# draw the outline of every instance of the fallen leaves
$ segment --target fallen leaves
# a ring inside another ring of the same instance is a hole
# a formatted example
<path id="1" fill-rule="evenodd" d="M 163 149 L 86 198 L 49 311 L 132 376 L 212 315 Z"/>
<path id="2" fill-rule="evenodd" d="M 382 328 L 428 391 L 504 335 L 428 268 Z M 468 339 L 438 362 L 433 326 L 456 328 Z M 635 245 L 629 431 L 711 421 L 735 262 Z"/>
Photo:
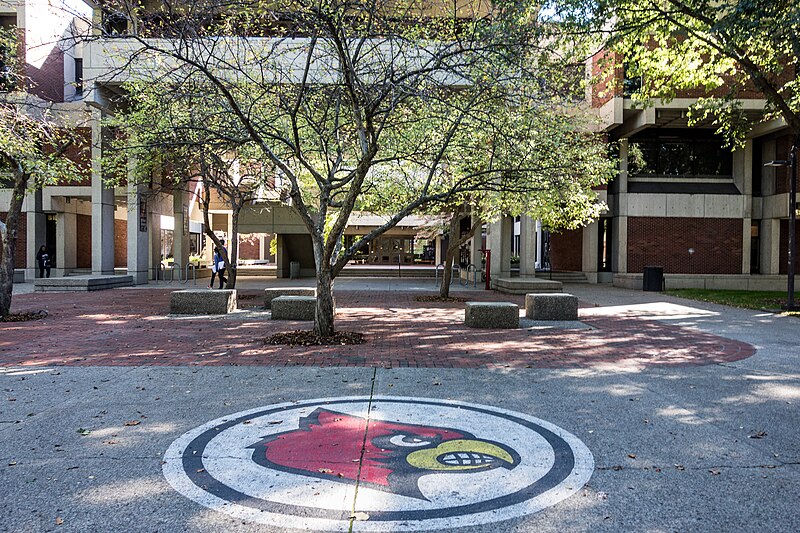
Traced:
<path id="1" fill-rule="evenodd" d="M 91 432 L 90 430 L 83 428 L 78 428 L 76 432 L 82 436 L 87 436 L 92 433 Z"/>
<path id="2" fill-rule="evenodd" d="M 124 426 L 136 426 L 140 424 L 140 421 L 136 420 L 132 420 L 124 423 Z"/>
<path id="3" fill-rule="evenodd" d="M 754 433 L 749 435 L 748 438 L 755 439 L 761 439 L 767 436 L 767 433 L 764 431 L 758 431 Z"/>

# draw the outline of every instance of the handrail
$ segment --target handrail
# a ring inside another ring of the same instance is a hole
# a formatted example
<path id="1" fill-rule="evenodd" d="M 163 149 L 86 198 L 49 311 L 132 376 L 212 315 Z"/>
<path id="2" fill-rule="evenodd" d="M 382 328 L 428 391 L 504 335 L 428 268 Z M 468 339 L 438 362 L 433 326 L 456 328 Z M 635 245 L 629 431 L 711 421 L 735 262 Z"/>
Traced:
<path id="1" fill-rule="evenodd" d="M 444 263 L 441 263 L 435 266 L 435 286 L 439 287 L 439 282 L 438 275 L 440 266 L 443 270 L 444 268 Z"/>
<path id="2" fill-rule="evenodd" d="M 471 263 L 467 266 L 467 273 L 465 285 L 468 285 L 469 279 L 470 268 L 472 269 L 473 277 L 473 288 L 477 288 L 477 269 L 475 265 Z"/>
<path id="3" fill-rule="evenodd" d="M 186 264 L 185 273 L 185 279 L 181 283 L 188 283 L 189 279 L 189 269 L 191 268 L 192 272 L 193 284 L 196 285 L 197 277 L 197 266 L 191 261 Z"/>
<path id="4" fill-rule="evenodd" d="M 457 277 L 459 281 L 459 285 L 461 284 L 460 275 L 461 269 L 460 265 L 454 263 L 452 267 L 453 271 L 452 273 L 451 271 L 451 279 L 450 284 L 452 285 L 453 280 L 455 276 L 454 273 L 455 272 L 457 272 Z"/>
<path id="5" fill-rule="evenodd" d="M 171 278 L 169 282 L 170 283 L 171 283 L 175 281 L 175 273 L 177 267 L 178 275 L 178 280 L 180 283 L 181 279 L 181 269 L 179 264 L 172 262 L 174 263 L 170 266 Z"/>

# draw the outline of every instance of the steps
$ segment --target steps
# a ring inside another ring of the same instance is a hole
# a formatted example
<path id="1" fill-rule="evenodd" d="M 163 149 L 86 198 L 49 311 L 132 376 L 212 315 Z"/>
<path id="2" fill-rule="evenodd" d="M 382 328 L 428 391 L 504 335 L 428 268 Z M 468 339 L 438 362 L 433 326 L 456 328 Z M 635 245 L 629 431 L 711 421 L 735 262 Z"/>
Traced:
<path id="1" fill-rule="evenodd" d="M 577 271 L 537 271 L 536 276 L 538 278 L 549 280 L 558 281 L 562 283 L 589 283 L 585 273 Z"/>

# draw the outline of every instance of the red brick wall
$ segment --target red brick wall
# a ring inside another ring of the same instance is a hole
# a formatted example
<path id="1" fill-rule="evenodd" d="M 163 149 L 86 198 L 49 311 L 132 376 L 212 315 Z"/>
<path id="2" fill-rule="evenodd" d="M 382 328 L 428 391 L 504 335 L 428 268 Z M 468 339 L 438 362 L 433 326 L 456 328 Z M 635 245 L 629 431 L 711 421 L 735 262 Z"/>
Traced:
<path id="1" fill-rule="evenodd" d="M 567 231 L 558 234 L 554 233 L 550 235 L 550 254 L 551 266 L 553 270 L 574 271 L 582 271 L 582 244 L 583 228 L 575 230 Z"/>
<path id="2" fill-rule="evenodd" d="M 92 264 L 92 251 L 91 247 L 92 235 L 92 231 L 91 216 L 77 214 L 76 219 L 76 268 L 91 268 Z"/>
<path id="3" fill-rule="evenodd" d="M 127 267 L 127 220 L 115 219 L 114 228 L 114 263 L 115 267 Z"/>
<path id="4" fill-rule="evenodd" d="M 58 185 L 87 186 L 91 186 L 91 128 L 78 128 L 73 132 L 76 138 L 74 143 L 69 146 L 64 155 L 76 164 L 79 174 L 74 180 L 61 180 Z"/>
<path id="5" fill-rule="evenodd" d="M 27 218 L 25 213 L 22 213 L 19 219 L 17 231 L 17 240 L 15 250 L 15 268 L 26 268 L 27 264 L 27 258 L 26 254 L 27 246 Z M 7 212 L 0 212 L 0 221 L 6 222 Z M 2 249 L 0 247 L 0 253 L 2 253 Z"/>
<path id="6" fill-rule="evenodd" d="M 666 273 L 717 274 L 738 274 L 742 273 L 743 227 L 741 219 L 672 218 L 652 217 L 628 217 L 628 248 L 627 268 L 629 273 L 641 273 L 644 266 L 663 266 Z M 687 253 L 690 248 L 695 250 L 694 254 Z"/>
<path id="7" fill-rule="evenodd" d="M 784 275 L 788 273 L 788 220 L 780 220 L 780 245 L 779 254 L 780 260 L 779 269 L 779 273 Z M 796 248 L 800 250 L 800 224 L 796 224 L 795 238 Z M 795 274 L 800 274 L 800 261 L 798 261 L 796 252 L 795 257 Z"/>
<path id="8" fill-rule="evenodd" d="M 255 260 L 260 259 L 260 242 L 263 235 L 264 234 L 257 233 L 253 234 L 240 234 L 239 239 L 239 258 L 245 260 Z"/>
<path id="9" fill-rule="evenodd" d="M 600 51 L 591 58 L 591 73 L 593 80 L 600 80 L 592 85 L 592 107 L 601 107 L 615 96 L 622 96 L 622 91 L 618 81 L 622 81 L 623 72 L 621 68 L 614 69 L 613 78 L 617 80 L 615 87 L 611 88 L 610 79 L 603 80 L 601 76 L 608 67 L 607 62 L 615 60 L 607 51 Z"/>
<path id="10" fill-rule="evenodd" d="M 58 47 L 54 45 L 52 49 L 40 68 L 37 68 L 27 62 L 25 68 L 25 72 L 29 79 L 29 92 L 47 100 L 58 102 L 64 101 L 64 55 Z"/>

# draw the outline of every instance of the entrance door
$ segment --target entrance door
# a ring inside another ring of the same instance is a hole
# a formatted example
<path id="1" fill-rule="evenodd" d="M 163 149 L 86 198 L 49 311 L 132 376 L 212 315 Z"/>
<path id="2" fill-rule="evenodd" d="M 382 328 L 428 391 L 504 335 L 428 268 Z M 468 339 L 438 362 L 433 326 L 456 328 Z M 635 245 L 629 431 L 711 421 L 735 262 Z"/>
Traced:
<path id="1" fill-rule="evenodd" d="M 47 248 L 50 259 L 51 268 L 56 268 L 58 259 L 56 253 L 56 237 L 57 229 L 56 214 L 47 214 L 45 229 L 45 244 Z M 39 245 L 41 244 L 37 244 L 37 250 Z"/>

